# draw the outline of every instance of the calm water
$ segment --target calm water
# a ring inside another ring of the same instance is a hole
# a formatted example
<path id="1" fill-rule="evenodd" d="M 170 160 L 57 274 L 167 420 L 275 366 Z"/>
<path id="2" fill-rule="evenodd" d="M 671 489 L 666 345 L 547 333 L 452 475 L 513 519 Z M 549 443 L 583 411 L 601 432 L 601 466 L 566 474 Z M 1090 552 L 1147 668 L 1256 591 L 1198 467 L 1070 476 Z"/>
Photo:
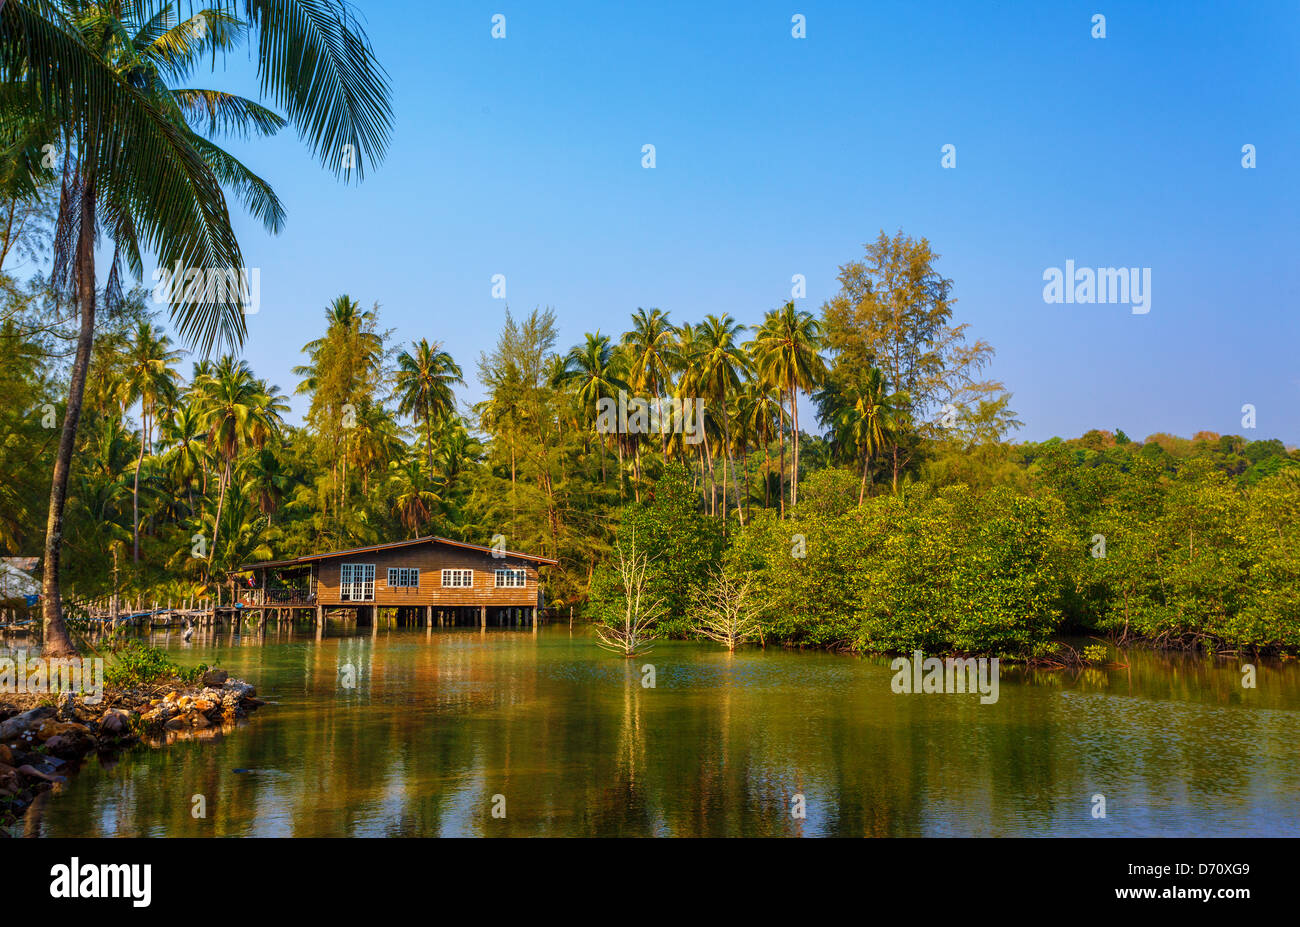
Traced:
<path id="1" fill-rule="evenodd" d="M 749 650 L 732 657 L 709 645 L 669 642 L 632 664 L 599 650 L 585 632 L 557 625 L 537 631 L 457 629 L 360 631 L 338 628 L 325 638 L 271 627 L 264 633 L 183 643 L 175 633 L 151 638 L 184 663 L 217 663 L 256 684 L 271 704 L 221 739 L 134 750 L 109 769 L 92 761 L 63 791 L 32 807 L 28 832 L 47 836 L 820 835 L 1300 835 L 1300 669 L 1296 663 L 1261 665 L 1257 690 L 1242 689 L 1235 662 L 1129 653 L 1125 670 L 1025 674 L 1004 668 L 998 703 L 982 706 L 974 695 L 895 695 L 888 662 L 828 654 Z M 192 818 L 192 795 L 206 796 L 207 819 Z M 656 688 L 642 688 L 640 666 L 656 666 Z M 806 796 L 806 820 L 791 818 L 794 795 Z M 1092 795 L 1106 797 L 1106 819 L 1092 818 Z M 493 818 L 494 796 L 504 796 L 505 818 Z M 356 688 L 340 685 L 352 666 Z"/>

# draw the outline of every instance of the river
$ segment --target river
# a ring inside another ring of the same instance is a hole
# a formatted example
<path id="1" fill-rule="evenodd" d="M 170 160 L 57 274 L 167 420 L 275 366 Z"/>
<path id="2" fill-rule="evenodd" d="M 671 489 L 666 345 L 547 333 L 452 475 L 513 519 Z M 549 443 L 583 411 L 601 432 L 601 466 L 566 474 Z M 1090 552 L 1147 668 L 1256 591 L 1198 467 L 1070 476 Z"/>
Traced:
<path id="1" fill-rule="evenodd" d="M 660 641 L 647 657 L 630 662 L 600 650 L 586 630 L 553 625 L 534 630 L 444 628 L 374 631 L 333 624 L 326 636 L 271 625 L 264 633 L 200 635 L 185 643 L 176 632 L 149 635 L 179 663 L 218 665 L 253 683 L 270 703 L 220 738 L 134 749 L 109 767 L 93 759 L 60 792 L 41 797 L 28 813 L 27 832 L 45 836 L 571 836 L 1300 835 L 1300 664 L 1261 662 L 1257 688 L 1243 688 L 1237 661 L 1127 650 L 1120 669 L 1047 672 L 1002 667 L 998 702 L 982 705 L 977 695 L 895 694 L 889 660 L 750 647 L 732 656 L 711 644 Z"/>

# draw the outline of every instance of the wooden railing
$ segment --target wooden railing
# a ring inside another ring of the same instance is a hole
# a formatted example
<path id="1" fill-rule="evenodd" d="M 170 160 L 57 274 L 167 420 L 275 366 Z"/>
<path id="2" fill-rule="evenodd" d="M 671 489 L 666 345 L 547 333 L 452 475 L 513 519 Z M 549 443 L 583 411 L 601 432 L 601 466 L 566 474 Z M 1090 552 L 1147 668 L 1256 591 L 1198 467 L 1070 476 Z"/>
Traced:
<path id="1" fill-rule="evenodd" d="M 253 604 L 257 606 L 275 607 L 280 606 L 310 606 L 316 604 L 316 596 L 302 589 L 290 588 L 269 588 L 265 590 L 258 589 L 253 591 Z"/>

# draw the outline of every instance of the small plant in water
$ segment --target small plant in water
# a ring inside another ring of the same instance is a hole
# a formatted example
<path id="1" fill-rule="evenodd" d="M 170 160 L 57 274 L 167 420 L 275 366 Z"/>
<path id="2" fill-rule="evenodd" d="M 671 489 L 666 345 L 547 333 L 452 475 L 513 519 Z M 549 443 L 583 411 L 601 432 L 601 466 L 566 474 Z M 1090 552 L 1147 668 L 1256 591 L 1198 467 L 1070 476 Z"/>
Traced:
<path id="1" fill-rule="evenodd" d="M 1081 654 L 1084 662 L 1092 664 L 1102 664 L 1110 662 L 1109 655 L 1109 650 L 1105 645 L 1099 644 L 1093 644 L 1083 647 Z"/>

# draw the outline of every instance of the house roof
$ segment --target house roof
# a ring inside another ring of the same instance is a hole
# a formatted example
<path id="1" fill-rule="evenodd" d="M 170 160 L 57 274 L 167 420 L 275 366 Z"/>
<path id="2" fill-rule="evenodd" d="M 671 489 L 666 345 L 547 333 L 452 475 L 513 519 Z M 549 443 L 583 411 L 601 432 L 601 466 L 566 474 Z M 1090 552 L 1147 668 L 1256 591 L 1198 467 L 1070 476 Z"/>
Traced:
<path id="1" fill-rule="evenodd" d="M 522 559 L 550 565 L 558 564 L 557 560 L 539 556 L 510 551 L 500 551 L 496 548 L 456 541 L 436 536 L 427 536 L 419 538 L 330 552 L 311 554 L 287 560 L 260 562 L 242 565 L 239 572 L 254 570 L 308 565 L 314 562 L 331 558 L 431 543 L 440 544 L 492 554 L 498 554 L 504 557 Z"/>

